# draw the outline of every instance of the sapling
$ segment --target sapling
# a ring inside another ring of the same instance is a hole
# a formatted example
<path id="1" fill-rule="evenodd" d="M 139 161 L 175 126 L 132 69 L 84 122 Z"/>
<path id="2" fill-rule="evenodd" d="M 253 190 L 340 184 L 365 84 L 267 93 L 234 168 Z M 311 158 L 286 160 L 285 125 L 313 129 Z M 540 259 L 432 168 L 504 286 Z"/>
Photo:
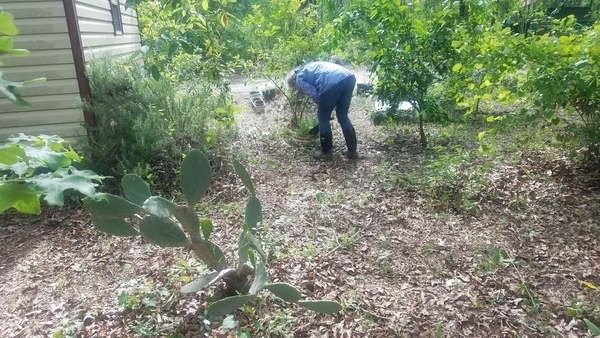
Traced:
<path id="1" fill-rule="evenodd" d="M 103 194 L 99 199 L 87 198 L 84 202 L 85 208 L 90 212 L 93 225 L 101 231 L 117 236 L 141 236 L 149 242 L 164 247 L 181 247 L 192 251 L 213 271 L 182 287 L 181 293 L 195 293 L 219 282 L 224 282 L 229 296 L 210 304 L 207 309 L 210 315 L 221 316 L 232 312 L 255 299 L 260 291 L 267 290 L 286 301 L 294 303 L 314 311 L 324 313 L 333 313 L 341 310 L 341 305 L 335 301 L 311 300 L 301 300 L 301 292 L 295 287 L 286 283 L 270 283 L 266 265 L 266 256 L 256 236 L 256 230 L 262 219 L 262 208 L 248 173 L 240 162 L 234 161 L 234 168 L 251 195 L 245 207 L 245 219 L 238 241 L 238 262 L 234 265 L 230 265 L 220 247 L 209 239 L 214 227 L 210 220 L 200 220 L 194 208 L 208 190 L 211 182 L 212 170 L 208 160 L 199 150 L 192 150 L 183 160 L 180 173 L 180 182 L 186 205 L 180 205 L 159 196 L 152 196 L 148 185 L 138 175 L 126 175 L 121 182 L 125 198 L 110 194 Z"/>

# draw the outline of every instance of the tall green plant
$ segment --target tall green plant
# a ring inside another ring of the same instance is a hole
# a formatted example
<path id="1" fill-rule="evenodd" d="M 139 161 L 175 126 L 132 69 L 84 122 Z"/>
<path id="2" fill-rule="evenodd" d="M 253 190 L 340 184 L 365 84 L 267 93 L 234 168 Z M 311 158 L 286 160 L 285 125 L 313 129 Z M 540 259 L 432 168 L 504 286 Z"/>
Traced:
<path id="1" fill-rule="evenodd" d="M 374 0 L 369 3 L 363 1 L 357 3 L 341 22 L 339 26 L 343 31 L 350 31 L 353 36 L 367 36 L 369 60 L 367 62 L 369 70 L 376 76 L 375 94 L 382 102 L 389 103 L 393 110 L 403 101 L 410 101 L 418 114 L 421 143 L 426 148 L 427 142 L 423 121 L 423 109 L 426 105 L 425 99 L 433 83 L 449 70 L 456 55 L 451 46 L 451 32 L 453 28 L 453 22 L 458 14 L 458 6 L 449 4 L 429 18 L 423 14 L 424 10 L 419 1 L 400 1 Z"/>
<path id="2" fill-rule="evenodd" d="M 211 240 L 213 226 L 212 221 L 199 219 L 194 208 L 208 190 L 211 182 L 211 167 L 207 158 L 200 151 L 192 150 L 185 158 L 180 169 L 180 181 L 186 204 L 180 205 L 158 196 L 151 196 L 148 186 L 138 175 L 126 175 L 122 182 L 125 198 L 110 194 L 106 194 L 97 199 L 89 198 L 85 200 L 84 205 L 91 215 L 93 225 L 101 231 L 117 236 L 141 236 L 149 242 L 164 247 L 181 247 L 194 252 L 213 272 L 203 275 L 197 280 L 183 287 L 181 291 L 185 293 L 197 292 L 223 280 L 229 292 L 230 296 L 210 304 L 207 309 L 210 314 L 216 316 L 226 315 L 257 298 L 260 291 L 267 290 L 286 301 L 294 303 L 314 311 L 325 313 L 337 312 L 341 310 L 340 304 L 332 301 L 302 301 L 300 291 L 291 285 L 284 283 L 269 283 L 265 254 L 256 236 L 257 227 L 262 220 L 262 208 L 248 173 L 240 162 L 234 162 L 234 166 L 242 181 L 251 194 L 245 210 L 245 219 L 238 241 L 238 262 L 230 267 L 221 248 Z"/>
<path id="3" fill-rule="evenodd" d="M 229 73 L 231 69 L 228 65 L 228 53 L 221 36 L 229 24 L 230 15 L 226 10 L 232 0 L 204 0 L 198 1 L 176 0 L 160 0 L 156 1 L 142 0 L 126 0 L 126 7 L 135 7 L 138 11 L 143 38 L 145 67 L 154 79 L 159 79 L 161 72 L 173 72 L 178 70 L 171 65 L 175 56 L 185 54 L 194 56 L 197 63 L 193 68 L 202 79 L 213 82 L 220 82 L 223 76 Z"/>

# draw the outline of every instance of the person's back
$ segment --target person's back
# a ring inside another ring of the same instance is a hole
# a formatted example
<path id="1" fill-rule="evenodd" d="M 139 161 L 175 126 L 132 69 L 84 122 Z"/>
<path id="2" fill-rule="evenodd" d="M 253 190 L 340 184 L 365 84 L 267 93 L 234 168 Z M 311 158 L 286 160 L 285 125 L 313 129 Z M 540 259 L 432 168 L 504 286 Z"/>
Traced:
<path id="1" fill-rule="evenodd" d="M 337 64 L 328 62 L 320 62 L 311 62 L 300 68 L 297 73 L 296 81 L 301 90 L 318 103 L 319 97 L 334 86 L 349 77 L 354 75 L 345 68 Z"/>

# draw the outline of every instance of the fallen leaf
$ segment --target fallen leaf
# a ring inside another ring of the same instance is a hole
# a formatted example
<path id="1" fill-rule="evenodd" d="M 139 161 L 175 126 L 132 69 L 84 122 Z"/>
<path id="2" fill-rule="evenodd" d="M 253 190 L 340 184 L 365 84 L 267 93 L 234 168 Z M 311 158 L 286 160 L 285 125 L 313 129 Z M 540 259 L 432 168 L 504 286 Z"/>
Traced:
<path id="1" fill-rule="evenodd" d="M 582 284 L 587 287 L 591 289 L 596 290 L 597 288 L 594 284 L 588 281 L 582 281 Z"/>

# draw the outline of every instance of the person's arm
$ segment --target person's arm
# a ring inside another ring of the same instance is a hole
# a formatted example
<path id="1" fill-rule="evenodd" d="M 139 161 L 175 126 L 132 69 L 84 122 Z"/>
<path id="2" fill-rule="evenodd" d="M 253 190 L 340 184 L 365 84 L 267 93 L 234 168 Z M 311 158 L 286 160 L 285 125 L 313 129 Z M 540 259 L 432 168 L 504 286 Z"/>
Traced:
<path id="1" fill-rule="evenodd" d="M 305 94 L 312 98 L 315 103 L 319 104 L 319 97 L 318 93 L 317 88 L 310 83 L 304 80 L 304 78 L 300 75 L 302 74 L 298 74 L 296 81 L 297 84 L 300 90 Z"/>

